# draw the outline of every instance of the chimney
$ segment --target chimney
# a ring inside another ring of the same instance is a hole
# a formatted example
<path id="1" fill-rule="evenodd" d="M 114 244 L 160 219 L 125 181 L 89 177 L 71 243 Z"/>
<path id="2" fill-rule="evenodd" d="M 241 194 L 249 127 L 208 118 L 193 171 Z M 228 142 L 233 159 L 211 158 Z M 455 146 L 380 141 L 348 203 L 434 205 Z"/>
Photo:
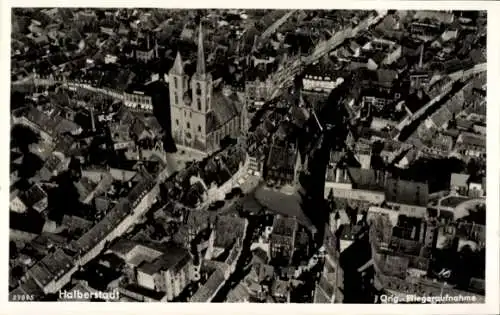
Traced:
<path id="1" fill-rule="evenodd" d="M 155 39 L 155 58 L 159 58 L 158 46 L 158 42 L 156 38 Z"/>
<path id="2" fill-rule="evenodd" d="M 426 230 L 426 223 L 423 219 L 421 223 L 420 233 L 420 237 L 419 242 L 421 243 L 425 242 L 424 241 Z"/>
<path id="3" fill-rule="evenodd" d="M 341 170 L 342 169 L 338 168 L 337 167 L 336 172 L 335 182 L 338 183 L 340 182 Z"/>
<path id="4" fill-rule="evenodd" d="M 93 106 L 91 106 L 90 109 L 91 122 L 92 132 L 95 132 L 96 131 L 95 124 L 95 120 L 94 115 Z"/>
<path id="5" fill-rule="evenodd" d="M 424 44 L 421 45 L 420 54 L 419 62 L 418 66 L 420 70 L 421 69 L 423 68 L 423 60 L 424 48 Z"/>

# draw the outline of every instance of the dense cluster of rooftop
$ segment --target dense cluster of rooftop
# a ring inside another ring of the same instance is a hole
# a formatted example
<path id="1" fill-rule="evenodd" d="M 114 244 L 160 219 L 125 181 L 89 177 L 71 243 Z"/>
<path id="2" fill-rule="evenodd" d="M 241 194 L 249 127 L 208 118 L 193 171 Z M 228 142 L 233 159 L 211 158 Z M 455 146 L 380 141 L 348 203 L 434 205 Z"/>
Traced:
<path id="1" fill-rule="evenodd" d="M 484 300 L 486 164 L 486 21 L 484 12 L 398 11 L 83 9 L 22 9 L 13 10 L 11 94 L 10 288 L 11 297 L 26 296 L 28 300 L 55 300 L 62 288 L 88 292 L 118 290 L 122 301 L 265 302 L 276 303 L 299 302 L 336 303 L 377 301 L 380 294 L 469 294 Z"/>

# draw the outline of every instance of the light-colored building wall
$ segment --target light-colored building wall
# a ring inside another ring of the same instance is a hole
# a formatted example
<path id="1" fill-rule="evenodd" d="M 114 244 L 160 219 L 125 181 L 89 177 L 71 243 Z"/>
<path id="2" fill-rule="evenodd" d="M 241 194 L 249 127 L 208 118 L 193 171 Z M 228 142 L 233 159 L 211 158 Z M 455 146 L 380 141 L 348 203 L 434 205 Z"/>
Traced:
<path id="1" fill-rule="evenodd" d="M 10 210 L 15 212 L 22 213 L 26 212 L 27 208 L 23 202 L 21 201 L 19 197 L 16 197 L 10 201 L 10 205 L 9 206 Z"/>
<path id="2" fill-rule="evenodd" d="M 234 187 L 239 185 L 238 180 L 248 172 L 250 161 L 247 154 L 245 161 L 242 163 L 240 163 L 240 166 L 236 173 L 228 180 L 219 187 L 215 187 L 209 188 L 207 194 L 209 203 L 218 200 L 224 199 L 224 196 L 231 191 Z"/>
<path id="3" fill-rule="evenodd" d="M 155 284 L 155 275 L 151 275 L 140 270 L 138 270 L 137 273 L 137 279 L 138 285 L 140 285 L 142 287 L 147 288 L 151 290 L 155 290 L 156 289 Z"/>
<path id="4" fill-rule="evenodd" d="M 9 232 L 9 236 L 10 240 L 24 242 L 31 242 L 31 241 L 39 236 L 38 234 L 35 234 L 27 232 L 14 229 L 10 229 Z"/>

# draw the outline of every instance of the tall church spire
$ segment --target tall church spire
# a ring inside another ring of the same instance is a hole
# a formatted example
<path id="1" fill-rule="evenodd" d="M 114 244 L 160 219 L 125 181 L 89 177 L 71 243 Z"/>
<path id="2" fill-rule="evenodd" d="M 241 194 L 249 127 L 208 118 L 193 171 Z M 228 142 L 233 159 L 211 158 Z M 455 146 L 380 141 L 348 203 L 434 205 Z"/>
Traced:
<path id="1" fill-rule="evenodd" d="M 197 63 L 196 73 L 200 75 L 204 75 L 206 73 L 205 58 L 204 53 L 203 38 L 203 34 L 201 21 L 200 20 L 198 39 Z"/>
<path id="2" fill-rule="evenodd" d="M 421 48 L 420 51 L 419 63 L 418 65 L 419 69 L 422 69 L 423 68 L 423 64 L 424 48 L 424 44 L 422 44 L 420 48 Z"/>
<path id="3" fill-rule="evenodd" d="M 180 53 L 178 50 L 177 53 L 174 63 L 173 69 L 174 73 L 178 74 L 182 74 L 184 71 L 183 65 Z"/>

